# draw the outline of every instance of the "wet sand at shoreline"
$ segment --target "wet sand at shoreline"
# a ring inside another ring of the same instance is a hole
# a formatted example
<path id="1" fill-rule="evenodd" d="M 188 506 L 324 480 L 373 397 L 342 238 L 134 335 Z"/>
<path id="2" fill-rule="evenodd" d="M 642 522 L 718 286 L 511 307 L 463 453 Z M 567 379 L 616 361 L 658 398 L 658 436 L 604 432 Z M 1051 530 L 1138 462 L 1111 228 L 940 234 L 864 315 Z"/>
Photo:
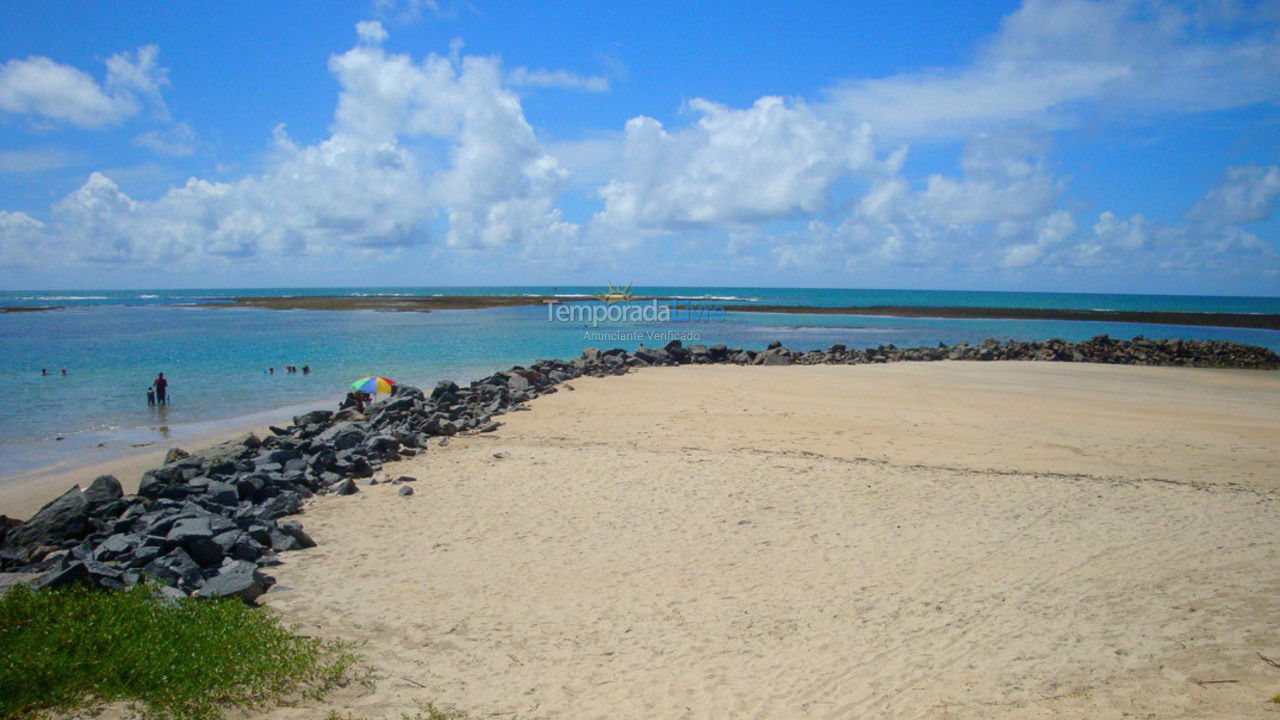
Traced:
<path id="1" fill-rule="evenodd" d="M 386 470 L 417 477 L 414 496 L 400 497 L 394 484 L 365 487 L 354 497 L 319 497 L 300 518 L 320 546 L 286 556 L 265 603 L 309 633 L 363 642 L 376 686 L 345 688 L 319 703 L 268 711 L 264 718 L 305 718 L 333 709 L 362 718 L 396 718 L 427 701 L 451 705 L 476 717 L 569 718 L 815 718 L 1270 717 L 1280 673 L 1257 656 L 1280 657 L 1280 514 L 1274 438 L 1280 437 L 1280 373 L 1037 363 L 902 363 L 890 365 L 787 367 L 696 366 L 643 370 L 621 378 L 583 379 L 508 416 L 494 434 L 460 438 Z"/>

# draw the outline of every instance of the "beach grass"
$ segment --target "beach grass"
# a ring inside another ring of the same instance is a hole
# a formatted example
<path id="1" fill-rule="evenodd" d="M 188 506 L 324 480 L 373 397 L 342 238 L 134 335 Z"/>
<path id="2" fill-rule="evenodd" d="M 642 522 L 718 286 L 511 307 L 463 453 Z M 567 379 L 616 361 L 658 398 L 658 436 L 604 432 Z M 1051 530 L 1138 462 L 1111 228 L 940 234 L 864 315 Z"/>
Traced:
<path id="1" fill-rule="evenodd" d="M 265 608 L 247 606 L 239 600 L 162 599 L 150 589 L 142 586 L 126 592 L 108 592 L 82 587 L 37 591 L 19 585 L 0 597 L 0 718 L 26 718 L 78 711 L 109 703 L 129 702 L 143 718 L 220 718 L 225 708 L 258 706 L 298 697 L 317 697 L 331 687 L 351 681 L 358 658 L 349 645 L 297 635 Z"/>

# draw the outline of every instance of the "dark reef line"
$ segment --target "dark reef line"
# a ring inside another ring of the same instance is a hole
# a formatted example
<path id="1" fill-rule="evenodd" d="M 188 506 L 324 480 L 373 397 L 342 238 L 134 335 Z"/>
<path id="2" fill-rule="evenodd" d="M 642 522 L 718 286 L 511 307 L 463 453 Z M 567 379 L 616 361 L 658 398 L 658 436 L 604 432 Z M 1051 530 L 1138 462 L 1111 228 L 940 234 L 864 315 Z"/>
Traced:
<path id="1" fill-rule="evenodd" d="M 920 318 L 924 317 L 970 319 L 1014 319 L 1084 321 L 1249 328 L 1280 330 L 1280 315 L 1272 314 L 1088 310 L 1039 308 L 873 306 L 829 307 L 769 305 L 728 305 L 724 309 L 735 312 L 761 312 L 803 314 L 840 314 Z"/>

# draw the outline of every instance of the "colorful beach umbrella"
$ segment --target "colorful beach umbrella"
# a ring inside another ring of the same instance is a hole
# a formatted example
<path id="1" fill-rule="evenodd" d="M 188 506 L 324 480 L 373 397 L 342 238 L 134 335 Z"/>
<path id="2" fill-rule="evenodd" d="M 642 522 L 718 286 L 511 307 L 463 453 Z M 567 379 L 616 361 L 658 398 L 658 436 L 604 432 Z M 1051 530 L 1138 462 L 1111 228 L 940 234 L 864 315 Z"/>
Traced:
<path id="1" fill-rule="evenodd" d="M 371 395 L 381 393 L 390 393 L 395 383 L 389 379 L 377 376 L 367 376 L 354 381 L 350 386 L 354 391 L 366 393 Z"/>

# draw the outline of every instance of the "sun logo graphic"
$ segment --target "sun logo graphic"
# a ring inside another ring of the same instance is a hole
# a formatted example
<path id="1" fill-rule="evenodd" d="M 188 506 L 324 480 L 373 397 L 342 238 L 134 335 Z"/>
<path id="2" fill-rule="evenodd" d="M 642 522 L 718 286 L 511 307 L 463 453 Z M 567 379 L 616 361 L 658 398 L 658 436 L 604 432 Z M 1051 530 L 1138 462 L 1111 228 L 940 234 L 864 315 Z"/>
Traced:
<path id="1" fill-rule="evenodd" d="M 625 288 L 619 287 L 614 287 L 610 281 L 606 290 L 591 296 L 606 304 L 611 304 L 623 302 L 630 302 L 633 298 L 631 290 L 632 283 L 629 283 Z"/>

